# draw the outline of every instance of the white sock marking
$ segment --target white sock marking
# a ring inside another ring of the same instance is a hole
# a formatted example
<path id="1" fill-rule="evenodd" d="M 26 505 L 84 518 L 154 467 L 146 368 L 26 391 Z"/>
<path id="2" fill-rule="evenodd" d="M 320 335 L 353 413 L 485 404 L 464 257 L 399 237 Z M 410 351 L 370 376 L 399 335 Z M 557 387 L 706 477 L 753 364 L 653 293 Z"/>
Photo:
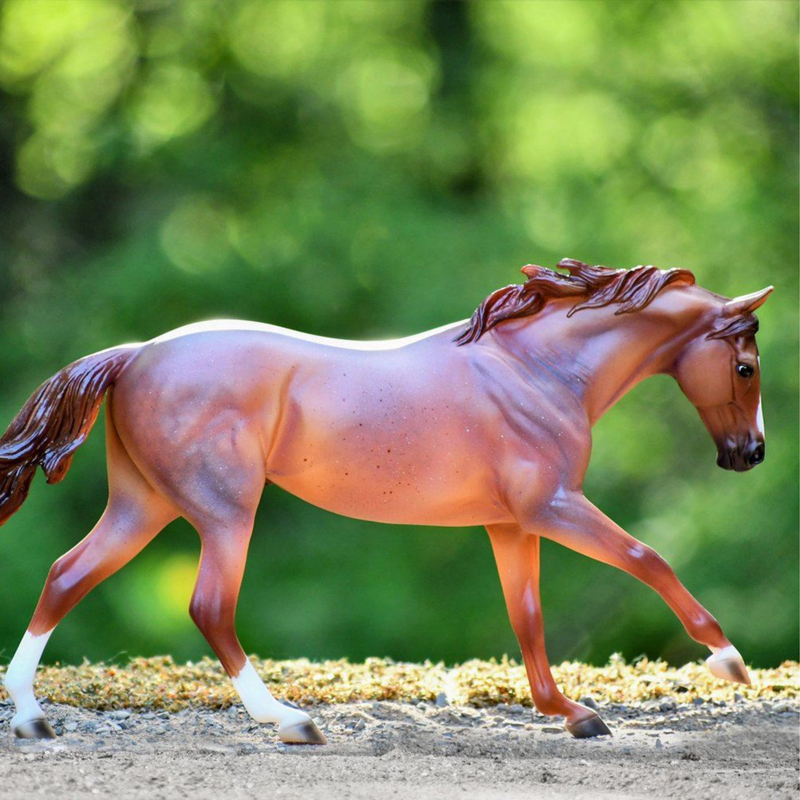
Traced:
<path id="1" fill-rule="evenodd" d="M 33 690 L 33 683 L 38 665 L 47 642 L 53 630 L 37 636 L 27 631 L 23 637 L 13 658 L 7 670 L 4 685 L 15 704 L 16 714 L 11 722 L 12 729 L 25 722 L 37 719 L 44 719 L 45 715 L 35 698 Z"/>
<path id="2" fill-rule="evenodd" d="M 731 644 L 721 648 L 710 646 L 709 647 L 713 655 L 706 660 L 712 659 L 715 661 L 720 661 L 728 659 L 737 658 L 741 659 L 741 656 L 738 650 Z"/>
<path id="3" fill-rule="evenodd" d="M 293 724 L 308 720 L 309 716 L 303 712 L 286 706 L 276 700 L 265 685 L 248 659 L 238 676 L 232 678 L 232 682 L 246 709 L 253 719 L 260 723 L 270 722 L 282 724 L 286 723 Z"/>

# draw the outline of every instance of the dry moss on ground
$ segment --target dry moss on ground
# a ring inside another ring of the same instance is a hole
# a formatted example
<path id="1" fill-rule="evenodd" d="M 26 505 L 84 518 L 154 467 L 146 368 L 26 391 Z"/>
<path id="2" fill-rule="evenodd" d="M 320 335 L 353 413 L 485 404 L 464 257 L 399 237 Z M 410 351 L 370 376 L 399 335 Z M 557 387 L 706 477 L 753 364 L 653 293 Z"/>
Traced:
<path id="1" fill-rule="evenodd" d="M 433 663 L 416 664 L 373 658 L 359 664 L 343 660 L 312 662 L 305 660 L 281 661 L 253 659 L 258 671 L 279 698 L 302 704 L 353 702 L 358 700 L 433 701 L 443 691 L 451 703 L 485 707 L 502 702 L 532 705 L 524 667 L 509 658 L 488 661 L 474 660 L 451 667 Z M 78 666 L 44 666 L 37 675 L 36 693 L 56 703 L 95 709 L 142 708 L 176 711 L 189 707 L 225 708 L 239 701 L 218 662 L 206 658 L 197 663 L 177 664 L 169 657 L 135 658 L 125 665 L 83 663 Z M 747 700 L 790 699 L 800 697 L 800 664 L 788 661 L 775 669 L 751 670 L 752 687 L 733 685 L 713 678 L 702 661 L 675 668 L 662 661 L 639 660 L 631 665 L 616 656 L 606 666 L 596 667 L 569 661 L 553 667 L 555 679 L 566 695 L 574 700 L 590 694 L 598 703 L 610 702 L 630 704 L 668 698 L 685 703 L 699 697 L 714 701 L 733 701 L 735 692 Z M 0 699 L 8 696 L 0 689 Z"/>

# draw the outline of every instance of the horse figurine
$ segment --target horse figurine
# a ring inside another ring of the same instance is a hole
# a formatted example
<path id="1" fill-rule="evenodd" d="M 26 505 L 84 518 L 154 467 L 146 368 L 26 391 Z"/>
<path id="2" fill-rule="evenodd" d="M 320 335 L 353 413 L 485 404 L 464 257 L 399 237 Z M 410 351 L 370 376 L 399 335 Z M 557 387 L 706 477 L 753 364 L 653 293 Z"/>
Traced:
<path id="1" fill-rule="evenodd" d="M 520 643 L 534 703 L 544 715 L 562 715 L 572 736 L 589 737 L 611 733 L 596 712 L 564 697 L 552 678 L 545 646 L 539 587 L 541 536 L 627 572 L 657 591 L 680 619 L 690 637 L 711 649 L 708 666 L 717 678 L 749 684 L 744 661 L 710 613 L 686 590 L 662 556 L 621 529 L 582 495 L 582 482 L 589 462 L 592 425 L 635 384 L 654 373 L 671 374 L 697 410 L 718 447 L 718 466 L 744 472 L 765 459 L 755 312 L 773 288 L 729 300 L 695 285 L 691 271 L 643 266 L 618 271 L 565 258 L 558 264 L 567 274 L 532 265 L 521 268 L 527 280 L 490 293 L 470 319 L 407 338 L 373 343 L 320 338 L 260 323 L 219 321 L 190 325 L 141 344 L 111 348 L 71 363 L 36 389 L 0 440 L 0 524 L 23 503 L 38 465 L 52 484 L 64 478 L 76 448 L 86 439 L 105 394 L 109 497 L 105 511 L 88 536 L 53 564 L 31 622 L 6 672 L 5 685 L 17 708 L 11 726 L 18 738 L 55 736 L 34 696 L 33 681 L 42 652 L 57 623 L 96 585 L 130 561 L 171 521 L 183 515 L 198 531 L 203 547 L 189 613 L 219 658 L 249 714 L 260 723 L 278 723 L 278 737 L 287 743 L 325 743 L 325 737 L 306 713 L 278 702 L 261 680 L 238 641 L 234 618 L 256 508 L 265 486 L 275 484 L 317 506 L 342 515 L 388 523 L 485 527 L 490 537 L 512 625 Z"/>

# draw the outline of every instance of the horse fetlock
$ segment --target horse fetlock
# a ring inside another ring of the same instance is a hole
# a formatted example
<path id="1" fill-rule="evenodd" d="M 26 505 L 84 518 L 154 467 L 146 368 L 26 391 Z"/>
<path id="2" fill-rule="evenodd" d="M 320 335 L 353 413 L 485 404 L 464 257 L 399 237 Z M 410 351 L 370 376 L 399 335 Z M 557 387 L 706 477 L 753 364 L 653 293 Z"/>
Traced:
<path id="1" fill-rule="evenodd" d="M 710 671 L 715 677 L 732 682 L 750 685 L 751 681 L 743 659 L 737 649 L 732 645 L 717 649 L 713 648 L 712 655 L 705 660 Z"/>
<path id="2" fill-rule="evenodd" d="M 10 723 L 13 729 L 29 721 L 46 717 L 45 713 L 34 697 L 32 693 L 27 696 L 11 695 L 15 704 L 16 712 Z"/>
<path id="3" fill-rule="evenodd" d="M 30 736 L 23 733 L 18 733 L 19 729 L 25 731 L 25 726 L 44 718 L 44 712 L 36 700 L 32 688 L 31 682 L 18 676 L 9 674 L 4 682 L 4 686 L 15 705 L 16 713 L 11 722 L 11 727 L 20 738 L 53 738 L 49 737 Z"/>

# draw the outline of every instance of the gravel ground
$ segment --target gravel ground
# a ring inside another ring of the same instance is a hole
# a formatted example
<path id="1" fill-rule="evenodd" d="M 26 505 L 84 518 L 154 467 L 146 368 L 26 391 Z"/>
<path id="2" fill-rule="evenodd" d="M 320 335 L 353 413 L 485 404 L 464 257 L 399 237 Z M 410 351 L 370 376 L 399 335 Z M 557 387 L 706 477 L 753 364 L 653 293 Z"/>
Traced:
<path id="1" fill-rule="evenodd" d="M 601 704 L 599 709 L 615 736 L 575 741 L 559 724 L 520 705 L 499 704 L 483 708 L 448 704 L 443 696 L 437 702 L 362 701 L 308 708 L 329 739 L 327 747 L 282 745 L 271 727 L 254 724 L 239 705 L 223 710 L 189 708 L 176 712 L 136 710 L 96 711 L 49 703 L 43 705 L 60 738 L 53 743 L 16 742 L 8 730 L 12 709 L 7 700 L 0 703 L 0 797 L 23 797 L 206 798 L 301 797 L 306 798 L 373 798 L 379 796 L 409 796 L 415 798 L 616 798 L 736 798 L 781 800 L 800 796 L 798 777 L 798 701 L 769 702 L 747 700 L 679 703 L 655 700 L 631 706 L 614 703 Z"/>

